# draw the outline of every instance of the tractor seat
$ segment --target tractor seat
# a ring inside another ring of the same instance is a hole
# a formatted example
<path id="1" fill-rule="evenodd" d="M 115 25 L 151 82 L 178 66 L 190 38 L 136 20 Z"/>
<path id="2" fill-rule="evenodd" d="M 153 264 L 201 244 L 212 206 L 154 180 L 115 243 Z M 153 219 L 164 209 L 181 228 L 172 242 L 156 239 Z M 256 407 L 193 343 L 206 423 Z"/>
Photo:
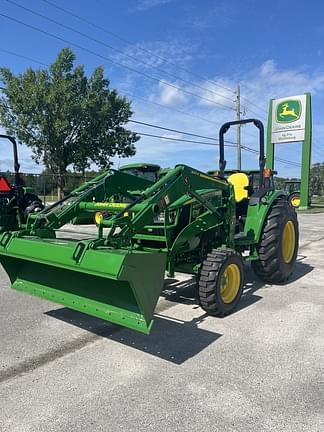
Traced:
<path id="1" fill-rule="evenodd" d="M 235 201 L 238 203 L 248 198 L 248 191 L 247 189 L 249 185 L 249 180 L 248 176 L 244 173 L 243 172 L 240 172 L 232 174 L 227 178 L 228 182 L 232 184 L 234 188 Z"/>

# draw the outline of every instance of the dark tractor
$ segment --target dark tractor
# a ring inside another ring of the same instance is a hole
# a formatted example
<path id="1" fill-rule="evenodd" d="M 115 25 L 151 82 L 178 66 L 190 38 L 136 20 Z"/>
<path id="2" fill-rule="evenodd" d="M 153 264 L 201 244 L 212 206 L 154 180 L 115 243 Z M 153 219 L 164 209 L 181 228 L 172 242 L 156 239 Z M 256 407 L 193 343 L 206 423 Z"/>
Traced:
<path id="1" fill-rule="evenodd" d="M 300 195 L 301 181 L 299 180 L 287 180 L 286 182 L 285 180 L 285 185 L 284 189 L 288 196 L 288 200 L 293 207 L 298 208 L 300 205 Z"/>
<path id="2" fill-rule="evenodd" d="M 5 175 L 0 174 L 0 232 L 21 229 L 26 222 L 29 214 L 38 212 L 44 209 L 44 205 L 37 195 L 31 192 L 29 188 L 25 188 L 19 171 L 20 165 L 18 161 L 18 157 L 17 144 L 13 136 L 5 135 L 0 135 L 0 137 L 9 140 L 12 144 L 13 148 L 14 168 L 14 180 L 12 185 Z"/>

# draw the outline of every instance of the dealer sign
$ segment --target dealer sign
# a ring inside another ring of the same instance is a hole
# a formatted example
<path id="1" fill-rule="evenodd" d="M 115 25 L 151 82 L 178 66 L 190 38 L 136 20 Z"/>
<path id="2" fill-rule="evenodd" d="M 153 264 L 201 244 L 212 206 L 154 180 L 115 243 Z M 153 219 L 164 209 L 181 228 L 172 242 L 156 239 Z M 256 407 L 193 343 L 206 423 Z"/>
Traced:
<path id="1" fill-rule="evenodd" d="M 299 141 L 303 141 L 305 136 L 306 102 L 306 95 L 301 95 L 295 96 L 272 100 L 272 143 L 286 143 Z"/>

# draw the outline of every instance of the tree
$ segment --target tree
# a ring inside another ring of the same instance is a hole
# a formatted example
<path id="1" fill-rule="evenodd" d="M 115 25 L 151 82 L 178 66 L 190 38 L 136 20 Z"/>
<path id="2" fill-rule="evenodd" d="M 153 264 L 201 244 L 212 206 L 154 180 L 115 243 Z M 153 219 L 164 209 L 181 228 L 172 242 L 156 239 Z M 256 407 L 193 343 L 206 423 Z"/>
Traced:
<path id="1" fill-rule="evenodd" d="M 101 168 L 106 168 L 112 165 L 111 159 L 113 156 L 128 157 L 135 154 L 135 143 L 140 137 L 123 127 L 132 114 L 130 102 L 118 95 L 117 91 L 109 88 L 110 82 L 104 75 L 104 69 L 98 66 L 88 79 L 82 65 L 74 67 L 75 55 L 69 48 L 64 48 L 58 55 L 55 61 L 48 70 L 28 68 L 24 73 L 15 75 L 7 68 L 0 68 L 0 79 L 4 86 L 3 95 L 0 99 L 0 124 L 6 128 L 7 133 L 16 135 L 18 139 L 32 149 L 35 162 L 42 163 L 57 176 L 57 182 L 60 192 L 64 185 L 64 173 L 71 164 L 75 170 L 83 172 L 94 162 Z"/>
<path id="2" fill-rule="evenodd" d="M 310 190 L 312 195 L 323 195 L 324 191 L 324 163 L 316 163 L 312 165 L 310 173 Z"/>

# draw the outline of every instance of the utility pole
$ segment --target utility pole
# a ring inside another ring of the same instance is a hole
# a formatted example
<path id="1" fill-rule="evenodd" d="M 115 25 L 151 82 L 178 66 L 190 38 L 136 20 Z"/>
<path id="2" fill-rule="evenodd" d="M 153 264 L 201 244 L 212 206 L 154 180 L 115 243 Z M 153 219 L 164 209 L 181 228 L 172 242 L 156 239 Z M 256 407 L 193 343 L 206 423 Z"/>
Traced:
<path id="1" fill-rule="evenodd" d="M 237 125 L 237 169 L 240 170 L 241 170 L 241 124 Z M 238 85 L 237 88 L 236 108 L 237 114 L 237 119 L 238 121 L 241 120 L 241 112 L 240 93 L 240 85 Z"/>

